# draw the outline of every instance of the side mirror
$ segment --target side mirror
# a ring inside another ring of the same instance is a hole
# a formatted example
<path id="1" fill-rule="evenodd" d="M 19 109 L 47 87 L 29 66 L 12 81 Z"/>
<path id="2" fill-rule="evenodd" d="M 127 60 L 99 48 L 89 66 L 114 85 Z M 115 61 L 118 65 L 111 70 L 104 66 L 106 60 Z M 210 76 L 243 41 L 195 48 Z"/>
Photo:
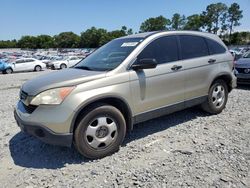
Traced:
<path id="1" fill-rule="evenodd" d="M 139 60 L 132 65 L 131 67 L 133 70 L 137 70 L 150 69 L 156 68 L 157 64 L 157 63 L 156 59 L 141 59 Z"/>

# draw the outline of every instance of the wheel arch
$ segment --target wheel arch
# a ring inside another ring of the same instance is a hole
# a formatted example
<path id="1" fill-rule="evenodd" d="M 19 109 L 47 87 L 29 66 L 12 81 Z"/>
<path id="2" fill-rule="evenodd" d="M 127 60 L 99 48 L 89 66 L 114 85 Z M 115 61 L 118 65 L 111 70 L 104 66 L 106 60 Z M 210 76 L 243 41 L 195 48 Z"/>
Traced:
<path id="1" fill-rule="evenodd" d="M 222 74 L 218 74 L 212 81 L 210 85 L 211 86 L 215 81 L 220 79 L 223 80 L 224 80 L 228 87 L 228 92 L 231 92 L 233 88 L 232 89 L 232 84 L 231 84 L 233 79 L 231 75 L 228 73 L 220 73 Z"/>
<path id="2" fill-rule="evenodd" d="M 62 62 L 59 66 L 60 69 L 62 65 L 65 65 L 66 69 L 68 67 L 68 63 L 64 62 Z"/>
<path id="3" fill-rule="evenodd" d="M 86 110 L 92 107 L 97 104 L 101 104 L 101 103 L 110 105 L 115 107 L 119 110 L 120 110 L 124 117 L 125 118 L 127 131 L 131 131 L 133 128 L 133 123 L 132 112 L 126 100 L 116 96 L 106 96 L 108 97 L 98 98 L 93 100 L 88 102 L 88 103 L 82 105 L 76 112 L 71 123 L 70 130 L 71 133 L 73 133 L 75 129 L 77 124 L 82 116 L 83 116 L 87 113 Z"/>
<path id="4" fill-rule="evenodd" d="M 37 63 L 34 67 L 34 71 L 36 68 L 36 67 L 40 67 L 42 70 L 42 66 L 38 64 Z"/>
<path id="5" fill-rule="evenodd" d="M 14 72 L 13 68 L 10 66 L 8 67 L 6 67 L 3 72 L 6 73 L 7 70 L 10 69 L 11 69 L 12 73 Z"/>

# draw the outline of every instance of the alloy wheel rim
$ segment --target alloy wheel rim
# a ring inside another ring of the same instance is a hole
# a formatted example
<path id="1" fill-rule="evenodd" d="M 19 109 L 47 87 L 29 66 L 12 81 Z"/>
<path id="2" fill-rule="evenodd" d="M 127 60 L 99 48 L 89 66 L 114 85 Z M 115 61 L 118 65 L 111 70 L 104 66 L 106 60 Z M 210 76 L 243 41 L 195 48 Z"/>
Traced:
<path id="1" fill-rule="evenodd" d="M 215 108 L 221 108 L 223 106 L 225 99 L 225 90 L 223 86 L 222 85 L 218 85 L 213 89 L 212 96 L 212 102 Z"/>
<path id="2" fill-rule="evenodd" d="M 97 117 L 99 118 L 95 118 L 88 126 L 86 130 L 85 137 L 87 142 L 89 146 L 95 149 L 101 149 L 105 148 L 109 146 L 116 140 L 117 134 L 117 125 L 115 121 L 112 118 L 108 117 Z"/>

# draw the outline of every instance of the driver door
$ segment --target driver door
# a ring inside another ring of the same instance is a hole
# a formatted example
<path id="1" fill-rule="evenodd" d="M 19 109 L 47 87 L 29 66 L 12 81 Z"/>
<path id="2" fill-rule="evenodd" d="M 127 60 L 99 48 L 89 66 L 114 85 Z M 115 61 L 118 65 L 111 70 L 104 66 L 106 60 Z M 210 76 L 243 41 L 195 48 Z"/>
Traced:
<path id="1" fill-rule="evenodd" d="M 20 59 L 21 60 L 18 60 L 15 62 L 13 67 L 14 71 L 18 71 L 16 72 L 21 71 L 25 70 L 25 69 L 24 65 L 25 61 Z"/>
<path id="2" fill-rule="evenodd" d="M 131 95 L 133 100 L 135 115 L 136 113 L 136 122 L 139 122 L 156 117 L 160 113 L 170 110 L 174 107 L 173 104 L 175 104 L 177 108 L 182 109 L 184 106 L 185 76 L 181 70 L 181 68 L 175 69 L 176 66 L 182 67 L 182 63 L 179 59 L 179 53 L 177 39 L 175 35 L 170 35 L 159 38 L 150 43 L 137 57 L 137 61 L 141 59 L 155 59 L 157 62 L 157 67 L 153 69 L 147 69 L 135 71 L 130 69 L 130 79 Z"/>

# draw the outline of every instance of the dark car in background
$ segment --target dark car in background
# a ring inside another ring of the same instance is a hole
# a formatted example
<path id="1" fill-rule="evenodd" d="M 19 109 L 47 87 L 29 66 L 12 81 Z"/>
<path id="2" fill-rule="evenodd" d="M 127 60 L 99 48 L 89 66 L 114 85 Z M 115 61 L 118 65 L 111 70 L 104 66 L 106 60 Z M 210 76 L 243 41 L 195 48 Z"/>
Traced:
<path id="1" fill-rule="evenodd" d="M 235 74 L 237 78 L 237 83 L 240 84 L 250 84 L 250 52 L 249 52 L 245 54 L 244 53 L 243 57 L 236 61 L 235 66 Z"/>

